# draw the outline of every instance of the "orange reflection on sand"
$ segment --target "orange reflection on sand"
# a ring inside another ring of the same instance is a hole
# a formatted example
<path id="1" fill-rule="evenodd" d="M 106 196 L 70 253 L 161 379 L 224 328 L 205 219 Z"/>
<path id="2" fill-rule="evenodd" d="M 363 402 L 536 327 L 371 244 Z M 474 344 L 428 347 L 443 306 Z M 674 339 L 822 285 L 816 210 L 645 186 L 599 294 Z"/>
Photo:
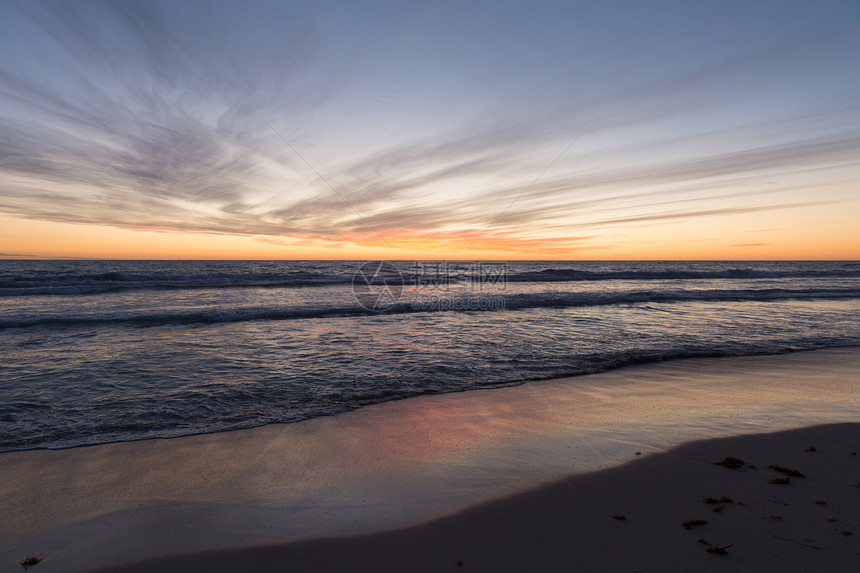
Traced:
<path id="1" fill-rule="evenodd" d="M 506 400 L 487 400 L 495 395 L 491 392 L 464 392 L 441 399 L 434 397 L 416 398 L 398 402 L 397 407 L 365 409 L 363 414 L 377 419 L 358 430 L 373 434 L 363 436 L 358 441 L 362 458 L 374 461 L 371 465 L 408 473 L 410 468 L 436 464 L 461 465 L 495 452 L 513 440 L 541 436 L 553 436 L 571 428 L 555 411 L 545 409 L 546 404 L 527 387 L 509 389 Z"/>

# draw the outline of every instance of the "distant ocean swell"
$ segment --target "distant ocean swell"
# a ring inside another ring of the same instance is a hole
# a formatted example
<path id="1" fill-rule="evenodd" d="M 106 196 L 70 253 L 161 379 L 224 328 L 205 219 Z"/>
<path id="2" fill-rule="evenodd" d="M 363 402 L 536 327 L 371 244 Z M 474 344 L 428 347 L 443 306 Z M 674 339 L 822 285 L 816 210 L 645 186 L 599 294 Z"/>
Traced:
<path id="1" fill-rule="evenodd" d="M 161 290 L 319 287 L 350 284 L 360 263 L 344 263 L 343 274 L 295 272 L 291 273 L 258 273 L 166 274 L 146 275 L 115 272 L 75 275 L 28 275 L 0 278 L 0 297 L 31 296 L 56 296 L 97 294 L 138 290 Z M 535 271 L 505 272 L 503 281 L 514 283 L 527 282 L 630 281 L 679 281 L 721 279 L 746 280 L 806 278 L 860 278 L 860 269 L 855 267 L 823 270 L 766 270 L 751 268 L 736 268 L 706 271 L 674 270 L 659 270 L 589 271 L 576 269 L 548 268 Z M 405 265 L 398 277 L 405 286 L 421 284 L 422 277 Z M 467 283 L 471 276 L 466 272 L 458 272 L 455 266 L 445 277 L 450 284 Z"/>
<path id="2" fill-rule="evenodd" d="M 92 327 L 104 325 L 147 327 L 152 326 L 231 323 L 257 320 L 276 321 L 303 319 L 368 316 L 384 313 L 393 315 L 421 312 L 487 311 L 599 306 L 625 304 L 662 303 L 666 304 L 697 301 L 708 302 L 778 301 L 783 300 L 832 300 L 860 298 L 860 290 L 850 288 L 814 289 L 674 290 L 609 293 L 558 293 L 452 295 L 432 297 L 424 295 L 401 294 L 402 301 L 381 311 L 366 308 L 357 303 L 349 306 L 281 309 L 273 308 L 244 308 L 227 311 L 216 309 L 204 311 L 161 312 L 154 309 L 142 312 L 105 315 L 103 310 L 96 315 L 52 316 L 46 310 L 45 315 L 0 319 L 0 329 L 24 328 L 33 326 Z M 496 304 L 480 304 L 489 298 Z M 447 301 L 443 304 L 433 304 L 438 300 Z"/>

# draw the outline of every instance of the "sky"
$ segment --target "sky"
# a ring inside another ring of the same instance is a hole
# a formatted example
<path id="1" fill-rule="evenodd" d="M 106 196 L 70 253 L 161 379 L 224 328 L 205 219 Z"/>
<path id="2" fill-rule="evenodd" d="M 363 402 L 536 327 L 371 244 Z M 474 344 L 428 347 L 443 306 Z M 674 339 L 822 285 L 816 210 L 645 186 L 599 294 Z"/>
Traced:
<path id="1" fill-rule="evenodd" d="M 860 2 L 854 0 L 696 1 L 400 1 L 394 2 L 13 2 L 0 2 L 0 258 L 237 259 L 860 259 Z"/>

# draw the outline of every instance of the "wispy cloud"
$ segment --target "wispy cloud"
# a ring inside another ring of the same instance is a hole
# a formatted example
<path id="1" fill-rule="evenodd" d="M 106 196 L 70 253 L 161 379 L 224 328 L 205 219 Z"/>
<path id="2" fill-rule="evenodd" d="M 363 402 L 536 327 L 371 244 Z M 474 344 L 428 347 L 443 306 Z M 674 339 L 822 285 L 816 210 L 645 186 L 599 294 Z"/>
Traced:
<path id="1" fill-rule="evenodd" d="M 165 232 L 230 234 L 254 237 L 271 244 L 332 246 L 389 244 L 396 247 L 436 250 L 461 249 L 479 237 L 474 249 L 531 252 L 600 247 L 592 230 L 622 224 L 650 224 L 808 206 L 833 200 L 797 201 L 795 182 L 764 188 L 765 179 L 790 179 L 808 172 L 860 165 L 858 121 L 838 123 L 848 104 L 796 114 L 783 123 L 775 115 L 721 125 L 703 120 L 762 88 L 752 75 L 766 61 L 785 68 L 784 54 L 805 54 L 797 41 L 713 59 L 705 64 L 662 68 L 656 73 L 579 91 L 574 81 L 555 86 L 535 104 L 509 96 L 487 102 L 486 110 L 452 121 L 417 123 L 425 128 L 388 127 L 384 112 L 364 107 L 349 66 L 361 66 L 345 55 L 332 60 L 326 27 L 308 14 L 282 34 L 264 18 L 229 25 L 240 13 L 144 2 L 70 3 L 18 3 L 3 9 L 9 20 L 33 29 L 32 51 L 56 54 L 48 74 L 38 69 L 37 57 L 0 58 L 0 211 L 25 218 Z M 601 120 L 550 171 L 522 193 L 572 137 L 599 116 Z M 439 91 L 439 117 L 459 97 Z M 334 187 L 334 192 L 306 167 L 291 146 Z M 826 56 L 829 40 L 815 37 L 814 49 Z M 414 94 L 404 91 L 407 109 Z M 590 229 L 585 236 L 565 230 Z M 643 125 L 652 139 L 642 142 Z"/>

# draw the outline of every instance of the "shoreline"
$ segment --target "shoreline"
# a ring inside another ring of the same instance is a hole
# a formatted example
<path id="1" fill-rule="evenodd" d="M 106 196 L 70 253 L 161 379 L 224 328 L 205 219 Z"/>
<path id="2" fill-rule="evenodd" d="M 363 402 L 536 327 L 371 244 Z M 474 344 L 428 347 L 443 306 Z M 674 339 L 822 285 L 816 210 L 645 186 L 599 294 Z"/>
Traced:
<path id="1" fill-rule="evenodd" d="M 575 475 L 613 468 L 634 459 L 635 452 L 660 453 L 693 440 L 858 420 L 860 357 L 854 347 L 765 356 L 690 359 L 631 366 L 602 373 L 474 392 L 425 396 L 375 405 L 338 415 L 289 424 L 160 440 L 134 441 L 59 450 L 34 450 L 0 453 L 0 502 L 9 517 L 0 527 L 6 546 L 0 549 L 0 571 L 20 571 L 19 561 L 31 553 L 44 557 L 38 571 L 83 571 L 165 555 L 267 545 L 291 541 L 361 534 L 418 524 Z"/>
<path id="2" fill-rule="evenodd" d="M 288 422 L 272 422 L 244 427 L 212 430 L 202 430 L 194 433 L 173 435 L 155 435 L 147 437 L 135 437 L 104 442 L 85 443 L 57 446 L 36 446 L 0 451 L 0 456 L 9 453 L 41 451 L 61 451 L 92 447 L 157 440 L 171 440 L 248 431 L 271 426 L 279 426 L 306 423 L 316 419 L 346 415 L 366 409 L 393 403 L 446 395 L 454 395 L 473 392 L 505 390 L 526 385 L 566 381 L 572 382 L 580 378 L 600 375 L 617 371 L 641 367 L 658 366 L 662 364 L 692 360 L 715 360 L 745 358 L 774 357 L 825 351 L 839 351 L 856 349 L 860 352 L 860 347 L 846 346 L 839 345 L 813 349 L 791 350 L 762 354 L 682 356 L 667 358 L 638 357 L 624 362 L 620 365 L 594 371 L 547 378 L 528 379 L 510 383 L 449 391 L 438 394 L 420 394 L 413 396 L 395 398 L 358 407 L 340 412 L 325 414 Z"/>

